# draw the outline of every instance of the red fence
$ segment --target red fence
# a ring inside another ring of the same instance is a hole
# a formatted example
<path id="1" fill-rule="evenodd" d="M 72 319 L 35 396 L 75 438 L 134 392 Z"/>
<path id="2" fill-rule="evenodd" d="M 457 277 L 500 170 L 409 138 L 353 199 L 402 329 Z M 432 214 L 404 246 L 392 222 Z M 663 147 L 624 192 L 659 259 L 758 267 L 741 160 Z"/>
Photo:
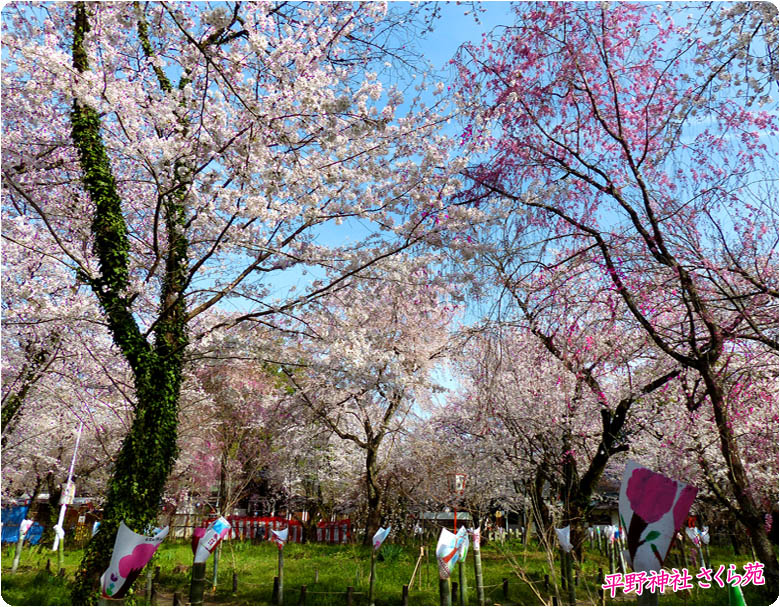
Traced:
<path id="1" fill-rule="evenodd" d="M 278 530 L 289 527 L 288 542 L 294 542 L 298 543 L 302 541 L 303 531 L 301 523 L 296 520 L 289 520 L 285 518 L 273 517 L 227 516 L 227 520 L 231 523 L 231 530 L 228 539 L 247 540 L 270 540 L 271 530 Z M 345 519 L 340 521 L 328 522 L 321 522 L 317 524 L 317 537 L 315 541 L 329 543 L 347 543 L 351 537 L 351 519 Z M 212 517 L 204 520 L 203 527 L 207 526 L 216 519 Z"/>
<path id="2" fill-rule="evenodd" d="M 344 519 L 340 521 L 324 522 L 317 523 L 317 541 L 328 543 L 347 543 L 351 538 L 351 523 L 350 519 Z"/>

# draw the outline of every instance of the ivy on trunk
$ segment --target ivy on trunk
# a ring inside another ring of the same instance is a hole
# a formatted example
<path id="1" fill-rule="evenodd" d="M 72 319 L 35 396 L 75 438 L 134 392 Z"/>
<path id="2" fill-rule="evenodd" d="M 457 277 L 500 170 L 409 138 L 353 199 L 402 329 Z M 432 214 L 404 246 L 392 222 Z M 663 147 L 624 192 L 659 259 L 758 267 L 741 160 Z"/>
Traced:
<path id="1" fill-rule="evenodd" d="M 182 378 L 183 352 L 187 344 L 186 314 L 181 293 L 186 275 L 187 243 L 183 229 L 185 212 L 184 184 L 163 199 L 162 204 L 170 246 L 167 253 L 165 277 L 160 295 L 160 310 L 150 342 L 141 332 L 132 313 L 132 298 L 128 293 L 129 261 L 129 244 L 122 204 L 100 131 L 100 119 L 94 108 L 75 99 L 71 112 L 72 140 L 78 152 L 84 186 L 94 206 L 92 225 L 95 252 L 99 260 L 100 276 L 87 279 L 104 312 L 113 338 L 132 370 L 136 397 L 133 423 L 115 462 L 104 508 L 103 522 L 85 552 L 72 593 L 74 604 L 93 603 L 100 574 L 108 565 L 117 529 L 122 521 L 136 532 L 143 533 L 155 524 L 164 487 L 176 458 L 178 402 Z M 74 4 L 73 66 L 80 74 L 90 70 L 83 39 L 90 28 L 88 8 L 84 2 Z"/>

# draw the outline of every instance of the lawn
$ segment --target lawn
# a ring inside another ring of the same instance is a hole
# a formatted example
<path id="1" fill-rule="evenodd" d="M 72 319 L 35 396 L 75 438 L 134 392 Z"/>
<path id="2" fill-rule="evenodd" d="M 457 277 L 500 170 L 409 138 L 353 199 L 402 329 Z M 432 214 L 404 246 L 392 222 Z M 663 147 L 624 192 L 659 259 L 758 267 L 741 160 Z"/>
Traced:
<path id="1" fill-rule="evenodd" d="M 289 544 L 284 548 L 284 605 L 301 605 L 301 586 L 306 585 L 305 603 L 309 605 L 345 605 L 347 588 L 353 588 L 352 605 L 366 605 L 370 568 L 370 549 L 357 545 Z M 545 553 L 532 543 L 525 547 L 516 539 L 502 544 L 495 542 L 482 548 L 486 605 L 530 605 L 551 604 L 558 563 L 552 576 Z M 216 591 L 206 590 L 205 605 L 272 605 L 273 580 L 277 569 L 277 548 L 271 543 L 225 542 L 220 553 Z M 68 605 L 71 582 L 81 555 L 80 549 L 66 552 L 65 575 L 60 577 L 46 570 L 46 563 L 53 553 L 25 548 L 17 574 L 10 573 L 14 547 L 6 546 L 2 553 L 2 578 L 0 585 L 3 599 L 10 605 Z M 150 565 L 161 569 L 155 585 L 155 604 L 172 606 L 175 592 L 185 605 L 189 601 L 189 567 L 193 559 L 189 543 L 165 541 Z M 386 544 L 382 550 L 383 559 L 376 566 L 377 575 L 375 595 L 377 605 L 402 605 L 402 587 L 408 583 L 420 552 L 420 547 Z M 439 605 L 437 565 L 431 548 L 422 560 L 418 575 L 409 590 L 408 605 Z M 607 559 L 595 550 L 586 550 L 586 558 L 576 587 L 578 604 L 593 605 L 598 603 L 597 576 L 599 567 L 607 569 Z M 728 590 L 719 588 L 700 589 L 694 577 L 694 590 L 660 595 L 659 605 L 728 605 Z M 739 567 L 752 558 L 742 555 L 735 558 L 729 550 L 712 546 L 711 551 L 712 565 L 735 563 Z M 767 605 L 774 601 L 762 594 L 763 588 L 750 585 L 744 588 L 745 598 L 750 605 Z M 465 566 L 468 591 L 467 604 L 477 605 L 471 550 Z M 144 595 L 145 579 L 143 573 L 135 585 L 135 593 L 124 601 L 126 605 L 147 605 Z M 607 599 L 607 605 L 635 604 L 637 599 L 619 594 L 615 599 Z M 208 562 L 208 580 L 212 576 L 214 556 Z M 508 595 L 504 596 L 504 579 L 508 580 Z M 550 584 L 545 588 L 544 575 L 550 576 Z M 233 593 L 234 573 L 237 584 Z M 567 603 L 564 592 L 561 603 Z"/>

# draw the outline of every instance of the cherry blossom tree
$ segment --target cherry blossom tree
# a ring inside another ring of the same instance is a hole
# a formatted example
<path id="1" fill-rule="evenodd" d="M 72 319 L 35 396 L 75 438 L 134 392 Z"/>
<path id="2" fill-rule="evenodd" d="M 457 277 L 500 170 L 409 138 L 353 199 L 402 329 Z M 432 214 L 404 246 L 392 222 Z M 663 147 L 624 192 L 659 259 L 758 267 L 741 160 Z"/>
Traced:
<path id="1" fill-rule="evenodd" d="M 94 300 L 84 297 L 68 271 L 56 261 L 55 250 L 39 240 L 33 225 L 21 215 L 3 223 L 2 315 L 3 409 L 3 496 L 10 497 L 49 492 L 49 503 L 39 506 L 50 515 L 43 542 L 51 543 L 51 526 L 57 522 L 57 504 L 66 480 L 79 426 L 84 425 L 75 471 L 79 495 L 100 496 L 107 478 L 105 462 L 112 460 L 127 429 L 132 402 L 128 395 L 132 390 L 127 367 L 111 341 Z M 38 512 L 45 520 L 46 512 Z"/>
<path id="2" fill-rule="evenodd" d="M 728 374 L 729 350 L 743 342 L 754 342 L 771 352 L 777 352 L 777 297 L 776 152 L 769 142 L 777 135 L 776 120 L 750 96 L 739 96 L 728 84 L 739 71 L 740 53 L 745 53 L 745 41 L 730 51 L 712 53 L 707 40 L 697 36 L 672 9 L 657 9 L 644 5 L 518 5 L 518 21 L 478 47 L 464 47 L 457 61 L 464 105 L 477 95 L 481 103 L 471 106 L 471 137 L 491 148 L 492 160 L 467 171 L 474 185 L 471 195 L 496 196 L 554 230 L 555 237 L 589 255 L 589 263 L 608 279 L 625 312 L 665 356 L 699 376 L 693 405 L 710 407 L 730 490 L 724 497 L 754 535 L 758 557 L 766 564 L 770 584 L 777 584 L 777 557 L 764 529 L 762 508 L 751 496 L 746 460 L 736 439 L 723 377 Z M 771 85 L 770 108 L 776 108 L 776 86 Z"/>
<path id="3" fill-rule="evenodd" d="M 226 325 L 294 308 L 322 295 L 374 262 L 413 245 L 434 222 L 404 215 L 421 200 L 440 208 L 458 184 L 446 170 L 449 140 L 435 133 L 441 118 L 430 108 L 396 118 L 405 96 L 396 88 L 385 89 L 370 67 L 389 52 L 402 18 L 386 14 L 384 5 L 232 3 L 214 8 L 158 3 L 72 4 L 36 8 L 10 4 L 4 11 L 4 91 L 10 112 L 3 117 L 3 212 L 28 218 L 80 285 L 86 285 L 97 300 L 114 341 L 132 370 L 135 394 L 133 423 L 116 461 L 101 529 L 87 549 L 73 595 L 74 602 L 86 603 L 105 564 L 120 520 L 141 533 L 156 520 L 159 500 L 176 456 L 178 408 L 184 359 L 198 317 L 215 306 L 242 299 L 253 308 L 224 321 Z M 318 266 L 332 270 L 329 280 L 280 299 L 271 287 L 285 269 L 310 270 Z M 324 224 L 353 223 L 347 244 L 333 248 L 318 240 Z"/>
<path id="4" fill-rule="evenodd" d="M 208 365 L 198 370 L 196 374 L 203 389 L 212 398 L 213 410 L 209 425 L 212 431 L 200 438 L 208 440 L 208 453 L 200 453 L 201 457 L 211 457 L 217 460 L 218 478 L 218 500 L 220 512 L 229 512 L 238 501 L 246 497 L 246 489 L 272 461 L 272 450 L 279 447 L 274 438 L 282 438 L 287 425 L 279 410 L 284 391 L 277 378 L 260 365 L 232 360 L 229 364 Z"/>
<path id="5" fill-rule="evenodd" d="M 354 443 L 362 452 L 365 463 L 363 471 L 367 505 L 367 513 L 364 542 L 369 545 L 374 530 L 380 526 L 383 487 L 377 477 L 415 408 L 425 405 L 434 386 L 430 373 L 437 360 L 444 356 L 448 343 L 450 323 L 456 310 L 445 290 L 437 286 L 424 268 L 409 272 L 414 267 L 402 258 L 393 264 L 383 264 L 382 276 L 353 283 L 318 301 L 301 320 L 298 357 L 303 366 L 298 373 L 289 365 L 284 367 L 298 399 L 320 422 L 342 440 Z"/>

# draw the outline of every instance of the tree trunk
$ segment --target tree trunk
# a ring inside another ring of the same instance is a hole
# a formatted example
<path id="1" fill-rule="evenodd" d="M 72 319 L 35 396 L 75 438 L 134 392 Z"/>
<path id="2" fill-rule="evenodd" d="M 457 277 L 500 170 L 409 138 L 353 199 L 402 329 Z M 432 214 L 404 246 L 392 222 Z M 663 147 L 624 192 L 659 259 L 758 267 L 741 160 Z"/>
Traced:
<path id="1" fill-rule="evenodd" d="M 40 551 L 46 550 L 50 549 L 53 543 L 55 534 L 53 529 L 58 520 L 58 506 L 62 492 L 62 486 L 55 482 L 53 472 L 48 472 L 46 478 L 46 483 L 49 495 L 48 503 L 42 504 L 39 508 L 39 517 L 44 527 L 38 546 Z"/>
<path id="2" fill-rule="evenodd" d="M 369 444 L 366 453 L 366 476 L 367 498 L 367 513 L 365 531 L 363 545 L 368 546 L 372 545 L 373 534 L 377 531 L 381 523 L 380 503 L 381 499 L 381 488 L 376 479 L 376 467 L 377 445 Z"/>
<path id="3" fill-rule="evenodd" d="M 740 521 L 750 533 L 758 558 L 764 565 L 764 573 L 768 589 L 773 596 L 777 596 L 778 582 L 778 558 L 770 541 L 764 523 L 764 517 L 748 491 L 749 481 L 739 451 L 728 416 L 727 407 L 722 389 L 715 376 L 715 372 L 709 364 L 704 363 L 699 370 L 705 384 L 712 406 L 720 440 L 721 452 L 725 460 L 727 473 L 740 513 Z"/>
<path id="4" fill-rule="evenodd" d="M 83 184 L 94 206 L 91 229 L 94 240 L 94 250 L 99 261 L 99 276 L 82 275 L 98 299 L 115 343 L 127 361 L 133 373 L 136 402 L 133 422 L 114 464 L 113 477 L 109 483 L 101 526 L 86 548 L 72 592 L 73 604 L 92 604 L 100 575 L 108 565 L 118 527 L 122 521 L 134 532 L 147 533 L 156 521 L 165 484 L 175 461 L 177 450 L 178 403 L 182 378 L 183 352 L 188 343 L 186 331 L 187 319 L 183 291 L 187 276 L 188 242 L 184 234 L 186 177 L 182 177 L 173 190 L 161 196 L 160 203 L 168 241 L 159 305 L 159 314 L 151 331 L 155 341 L 152 345 L 136 322 L 129 280 L 129 237 L 121 201 L 100 130 L 100 118 L 96 110 L 76 99 L 71 110 L 71 137 L 78 152 Z M 74 3 L 74 24 L 72 48 L 73 68 L 80 74 L 90 71 L 84 40 L 90 28 L 87 2 Z M 176 175 L 187 175 L 187 170 L 177 170 Z"/>
<path id="5" fill-rule="evenodd" d="M 146 533 L 156 523 L 165 484 L 175 460 L 177 431 L 177 404 L 182 370 L 161 365 L 149 370 L 145 378 L 135 379 L 140 400 L 134 422 L 121 448 L 110 483 L 102 522 L 96 534 L 87 547 L 77 575 L 72 597 L 74 604 L 90 605 L 100 575 L 107 568 L 119 525 L 122 521 L 135 532 Z M 146 378 L 146 385 L 140 384 Z"/>

